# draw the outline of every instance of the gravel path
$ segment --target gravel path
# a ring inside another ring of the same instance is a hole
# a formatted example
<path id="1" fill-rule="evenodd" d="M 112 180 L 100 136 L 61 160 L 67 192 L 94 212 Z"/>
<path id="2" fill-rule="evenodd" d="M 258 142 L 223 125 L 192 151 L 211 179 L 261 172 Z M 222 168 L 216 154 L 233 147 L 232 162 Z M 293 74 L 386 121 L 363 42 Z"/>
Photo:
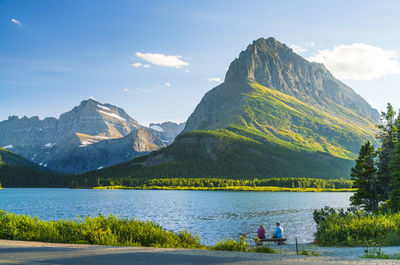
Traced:
<path id="1" fill-rule="evenodd" d="M 315 250 L 322 256 L 341 257 L 354 258 L 358 258 L 364 255 L 366 247 L 320 247 L 315 245 L 309 244 L 298 244 L 299 251 L 303 249 L 310 251 Z M 289 254 L 296 254 L 296 248 L 294 244 L 288 244 L 283 246 L 279 246 L 269 245 L 271 247 L 278 250 L 282 253 Z M 400 246 L 391 246 L 389 247 L 381 247 L 382 251 L 386 254 L 392 255 L 400 252 Z"/>
<path id="2" fill-rule="evenodd" d="M 0 240 L 0 264 L 83 264 L 87 265 L 126 264 L 183 264 L 237 264 L 250 265 L 273 264 L 289 265 L 296 264 L 400 264 L 400 261 L 390 260 L 378 260 L 333 256 L 320 256 L 316 257 L 300 256 L 289 254 L 291 245 L 278 246 L 282 252 L 286 251 L 286 254 L 241 253 L 235 252 L 177 249 L 147 248 L 115 247 L 62 244 L 16 241 Z M 304 247 L 312 247 L 305 244 Z"/>

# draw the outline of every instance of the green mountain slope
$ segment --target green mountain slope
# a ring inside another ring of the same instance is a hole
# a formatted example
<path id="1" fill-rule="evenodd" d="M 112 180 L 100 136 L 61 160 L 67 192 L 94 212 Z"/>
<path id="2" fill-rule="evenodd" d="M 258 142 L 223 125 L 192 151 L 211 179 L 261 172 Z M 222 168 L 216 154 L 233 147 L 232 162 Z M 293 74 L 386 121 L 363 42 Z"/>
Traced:
<path id="1" fill-rule="evenodd" d="M 34 169 L 41 171 L 47 171 L 46 169 L 22 157 L 13 153 L 12 152 L 2 148 L 0 148 L 0 166 L 7 166 L 22 167 L 26 167 Z"/>
<path id="2" fill-rule="evenodd" d="M 51 186 L 55 187 L 60 186 L 65 186 L 67 185 L 59 182 L 56 175 L 47 169 L 36 164 L 30 161 L 7 150 L 0 148 L 0 182 L 3 187 L 42 187 Z"/>
<path id="3" fill-rule="evenodd" d="M 260 39 L 254 42 L 233 61 L 222 84 L 207 92 L 188 120 L 185 129 L 171 146 L 154 152 L 147 156 L 135 159 L 131 162 L 97 171 L 87 172 L 86 177 L 115 177 L 119 176 L 146 177 L 235 177 L 241 178 L 262 177 L 318 177 L 323 178 L 348 177 L 354 159 L 362 143 L 368 139 L 374 142 L 375 125 L 378 119 L 378 112 L 351 89 L 332 76 L 321 64 L 311 63 L 294 53 L 291 49 L 271 38 L 266 40 Z"/>

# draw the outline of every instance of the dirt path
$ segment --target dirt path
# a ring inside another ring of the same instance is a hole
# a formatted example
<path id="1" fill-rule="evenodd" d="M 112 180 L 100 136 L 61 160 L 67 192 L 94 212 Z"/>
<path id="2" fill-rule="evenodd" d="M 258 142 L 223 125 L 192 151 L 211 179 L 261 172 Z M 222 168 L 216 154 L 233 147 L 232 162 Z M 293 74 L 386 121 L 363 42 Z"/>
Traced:
<path id="1" fill-rule="evenodd" d="M 354 258 L 359 258 L 365 254 L 365 247 L 320 247 L 315 245 L 309 244 L 299 244 L 298 248 L 300 250 L 304 249 L 310 252 L 313 250 L 317 251 L 321 256 L 341 257 Z M 296 254 L 296 248 L 294 244 L 289 244 L 282 246 L 277 246 L 269 245 L 271 247 L 278 250 L 282 253 L 287 254 Z M 384 253 L 390 255 L 400 253 L 400 246 L 391 246 L 389 247 L 383 247 L 381 248 Z"/>
<path id="2" fill-rule="evenodd" d="M 16 241 L 0 240 L 0 264 L 85 264 L 89 265 L 116 264 L 186 264 L 242 264 L 246 265 L 277 264 L 289 265 L 296 264 L 400 264 L 400 261 L 376 260 L 342 257 L 334 257 L 322 256 L 316 257 L 298 256 L 290 254 L 271 254 L 245 253 L 199 250 L 175 249 L 145 248 L 117 247 L 62 244 Z"/>

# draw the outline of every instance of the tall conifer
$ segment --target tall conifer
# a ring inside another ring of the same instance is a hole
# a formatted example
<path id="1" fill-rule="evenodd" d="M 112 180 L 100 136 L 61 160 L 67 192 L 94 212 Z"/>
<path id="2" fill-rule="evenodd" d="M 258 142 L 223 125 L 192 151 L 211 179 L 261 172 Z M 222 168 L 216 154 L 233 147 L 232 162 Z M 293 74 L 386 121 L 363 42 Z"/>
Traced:
<path id="1" fill-rule="evenodd" d="M 376 213 L 379 209 L 379 201 L 377 177 L 377 170 L 375 166 L 375 158 L 377 154 L 373 145 L 369 141 L 361 147 L 358 158 L 356 160 L 356 164 L 351 170 L 351 178 L 354 182 L 354 188 L 357 188 L 357 190 L 350 199 L 351 205 L 355 206 L 359 206 L 367 211 Z"/>
<path id="2" fill-rule="evenodd" d="M 389 202 L 388 206 L 391 211 L 396 212 L 400 211 L 400 114 L 396 120 L 395 126 L 396 128 L 396 136 L 394 140 L 394 150 L 389 164 L 390 168 L 391 178 L 392 176 L 391 185 L 391 191 L 389 194 Z"/>
<path id="3" fill-rule="evenodd" d="M 380 195 L 380 199 L 383 201 L 386 201 L 391 190 L 391 179 L 390 166 L 389 166 L 392 156 L 394 148 L 394 139 L 396 135 L 395 118 L 396 113 L 394 110 L 392 105 L 388 102 L 386 112 L 381 112 L 381 118 L 382 124 L 377 126 L 379 130 L 377 137 L 381 143 L 381 147 L 378 152 L 379 159 L 378 168 L 378 176 L 379 184 L 378 191 Z"/>

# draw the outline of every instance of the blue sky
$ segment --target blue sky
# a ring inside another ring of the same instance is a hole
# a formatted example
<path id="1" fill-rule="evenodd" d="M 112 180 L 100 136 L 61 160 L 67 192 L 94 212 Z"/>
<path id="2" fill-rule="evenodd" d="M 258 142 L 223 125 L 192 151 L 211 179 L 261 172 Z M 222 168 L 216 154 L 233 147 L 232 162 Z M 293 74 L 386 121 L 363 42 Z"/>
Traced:
<path id="1" fill-rule="evenodd" d="M 218 79 L 223 80 L 229 63 L 250 43 L 260 37 L 274 37 L 290 46 L 306 58 L 322 62 L 338 77 L 366 99 L 373 107 L 383 110 L 388 100 L 400 108 L 400 33 L 400 1 L 385 1 L 384 5 L 376 1 L 167 1 L 44 1 L 0 1 L 0 120 L 7 119 L 8 115 L 55 117 L 77 105 L 83 100 L 92 97 L 104 103 L 109 103 L 122 107 L 134 118 L 146 126 L 149 122 L 176 121 L 185 121 L 206 92 L 218 84 Z"/>

